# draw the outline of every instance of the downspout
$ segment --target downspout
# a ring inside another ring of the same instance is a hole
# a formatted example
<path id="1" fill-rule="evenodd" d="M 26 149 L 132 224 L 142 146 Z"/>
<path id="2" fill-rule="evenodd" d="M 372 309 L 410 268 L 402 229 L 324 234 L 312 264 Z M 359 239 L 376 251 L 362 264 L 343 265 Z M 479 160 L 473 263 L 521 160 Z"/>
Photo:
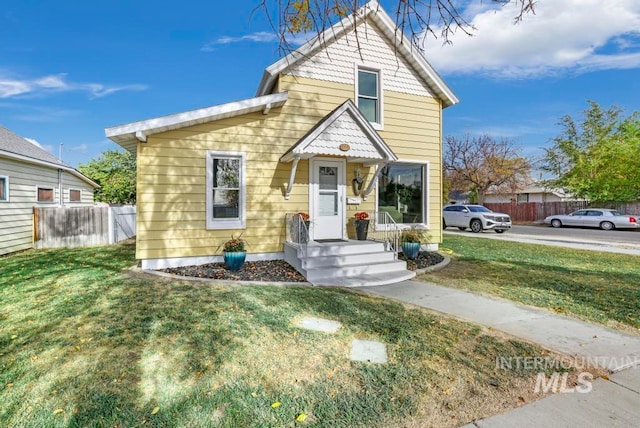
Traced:
<path id="1" fill-rule="evenodd" d="M 59 205 L 60 207 L 64 207 L 64 203 L 63 186 L 63 171 L 62 169 L 58 169 L 58 176 L 59 196 Z"/>

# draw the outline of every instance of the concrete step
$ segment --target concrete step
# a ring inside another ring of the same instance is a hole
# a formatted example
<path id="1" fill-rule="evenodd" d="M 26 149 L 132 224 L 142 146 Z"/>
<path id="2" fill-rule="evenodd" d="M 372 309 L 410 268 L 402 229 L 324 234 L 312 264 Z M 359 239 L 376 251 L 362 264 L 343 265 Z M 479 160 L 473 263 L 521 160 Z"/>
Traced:
<path id="1" fill-rule="evenodd" d="M 401 271 L 406 273 L 406 261 L 392 260 L 391 261 L 372 263 L 360 263 L 348 265 L 332 266 L 325 266 L 317 268 L 306 269 L 306 279 L 311 282 L 318 278 L 337 278 L 378 274 Z"/>
<path id="2" fill-rule="evenodd" d="M 386 285 L 398 283 L 415 277 L 415 272 L 406 270 L 398 271 L 374 274 L 364 274 L 355 276 L 336 278 L 318 278 L 310 282 L 316 286 L 331 286 L 354 287 L 373 286 Z"/>
<path id="3" fill-rule="evenodd" d="M 393 253 L 388 251 L 378 251 L 374 252 L 368 252 L 352 254 L 348 254 L 324 256 L 316 256 L 308 257 L 302 260 L 302 265 L 306 270 L 328 267 L 336 267 L 360 264 L 374 264 L 394 261 L 395 259 Z"/>
<path id="4" fill-rule="evenodd" d="M 333 243 L 318 243 L 311 241 L 307 247 L 306 257 L 317 257 L 366 253 L 379 252 L 384 251 L 384 244 L 380 242 L 368 241 L 348 241 Z"/>

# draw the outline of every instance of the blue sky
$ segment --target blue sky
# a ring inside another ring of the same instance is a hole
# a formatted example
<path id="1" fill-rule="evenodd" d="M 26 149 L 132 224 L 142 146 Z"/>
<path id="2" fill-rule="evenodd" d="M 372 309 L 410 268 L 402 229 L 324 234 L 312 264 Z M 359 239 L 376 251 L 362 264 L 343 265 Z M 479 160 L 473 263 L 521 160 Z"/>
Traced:
<path id="1" fill-rule="evenodd" d="M 31 138 L 56 155 L 62 142 L 64 160 L 74 166 L 89 161 L 105 150 L 119 147 L 104 137 L 105 127 L 237 100 L 254 96 L 264 68 L 279 58 L 276 43 L 263 13 L 250 14 L 259 1 L 170 1 L 52 2 L 23 0 L 6 3 L 0 11 L 0 124 L 24 137 Z M 426 56 L 462 102 L 444 111 L 444 135 L 484 134 L 511 139 L 527 157 L 538 158 L 551 138 L 559 134 L 558 120 L 566 113 L 578 118 L 590 99 L 604 106 L 616 104 L 629 113 L 640 110 L 640 2 L 633 0 L 538 0 L 536 12 L 517 25 L 512 23 L 516 10 L 512 5 L 492 10 L 486 2 L 470 1 L 463 13 L 477 28 L 474 38 L 456 34 L 451 45 L 442 46 L 442 40 L 427 39 Z M 382 0 L 381 5 L 391 12 L 397 1 Z"/>

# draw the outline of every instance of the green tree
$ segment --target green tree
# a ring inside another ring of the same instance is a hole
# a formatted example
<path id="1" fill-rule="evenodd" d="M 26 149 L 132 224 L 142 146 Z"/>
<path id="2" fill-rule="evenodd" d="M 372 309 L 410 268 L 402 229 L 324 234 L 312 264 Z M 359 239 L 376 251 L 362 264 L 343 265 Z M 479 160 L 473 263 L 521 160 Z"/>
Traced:
<path id="1" fill-rule="evenodd" d="M 443 165 L 445 177 L 450 183 L 451 188 L 457 190 L 469 190 L 475 195 L 479 204 L 483 203 L 485 193 L 490 189 L 498 191 L 516 190 L 530 178 L 531 165 L 528 160 L 519 156 L 517 148 L 507 139 L 498 140 L 488 136 L 473 137 L 466 135 L 461 138 L 449 136 L 445 139 L 443 158 Z"/>
<path id="2" fill-rule="evenodd" d="M 136 204 L 136 158 L 129 152 L 114 150 L 109 150 L 102 153 L 97 159 L 93 159 L 86 164 L 80 164 L 78 168 L 80 172 L 94 181 L 102 187 L 95 190 L 95 198 L 97 201 L 117 204 Z"/>
<path id="3" fill-rule="evenodd" d="M 302 33 L 313 33 L 320 35 L 338 20 L 349 16 L 356 17 L 358 10 L 370 0 L 261 0 L 256 8 L 264 12 L 278 38 L 281 53 L 292 51 L 288 41 L 292 36 Z M 453 0 L 397 0 L 396 6 L 389 10 L 391 16 L 395 16 L 395 24 L 398 35 L 407 36 L 415 48 L 422 52 L 424 38 L 430 35 L 436 38 L 440 37 L 445 43 L 457 30 L 471 36 L 476 29 L 468 22 L 458 9 L 460 2 Z M 485 0 L 486 3 L 504 5 L 515 4 L 514 23 L 520 22 L 525 14 L 534 13 L 535 0 Z M 475 0 L 480 4 L 483 0 Z"/>
<path id="4" fill-rule="evenodd" d="M 568 114 L 561 119 L 562 133 L 554 139 L 552 147 L 545 149 L 545 156 L 542 168 L 554 177 L 546 181 L 547 186 L 564 188 L 579 197 L 599 202 L 624 202 L 637 201 L 640 197 L 640 113 L 636 112 L 624 118 L 621 109 L 613 105 L 604 111 L 597 102 L 589 101 L 589 108 L 583 112 L 582 121 L 578 123 Z"/>

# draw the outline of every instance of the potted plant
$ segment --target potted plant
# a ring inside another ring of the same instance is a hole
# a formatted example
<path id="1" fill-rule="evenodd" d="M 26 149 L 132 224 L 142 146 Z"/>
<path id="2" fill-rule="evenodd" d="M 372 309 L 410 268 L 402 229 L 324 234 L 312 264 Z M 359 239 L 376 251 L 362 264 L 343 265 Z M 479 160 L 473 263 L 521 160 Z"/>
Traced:
<path id="1" fill-rule="evenodd" d="M 369 223 L 369 214 L 366 212 L 358 212 L 354 215 L 355 219 L 355 223 L 356 235 L 358 240 L 366 240 L 368 231 Z"/>
<path id="2" fill-rule="evenodd" d="M 235 238 L 232 235 L 232 238 L 223 244 L 223 256 L 225 264 L 228 270 L 237 271 L 241 269 L 245 261 L 246 255 L 246 242 L 241 237 Z"/>
<path id="3" fill-rule="evenodd" d="M 400 241 L 402 248 L 403 252 L 406 258 L 410 260 L 414 260 L 418 255 L 420 250 L 422 237 L 422 233 L 412 228 L 401 231 Z"/>

